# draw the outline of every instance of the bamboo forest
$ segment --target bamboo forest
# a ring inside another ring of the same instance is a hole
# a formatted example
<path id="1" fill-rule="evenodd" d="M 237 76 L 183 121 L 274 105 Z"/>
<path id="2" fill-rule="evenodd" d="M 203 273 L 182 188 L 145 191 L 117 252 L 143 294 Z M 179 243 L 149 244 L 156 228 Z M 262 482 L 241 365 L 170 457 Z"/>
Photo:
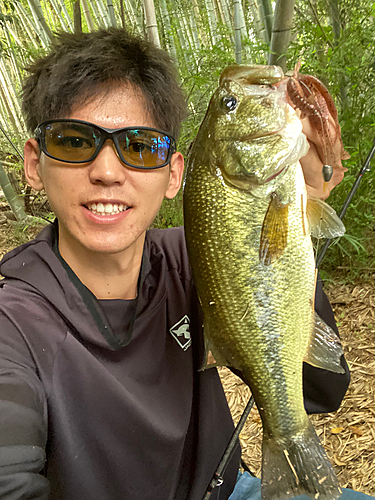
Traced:
<path id="1" fill-rule="evenodd" d="M 330 203 L 338 212 L 369 153 L 374 137 L 374 80 L 375 58 L 373 49 L 375 4 L 368 0 L 356 3 L 345 0 L 278 0 L 275 4 L 268 0 L 194 0 L 190 2 L 185 0 L 2 0 L 0 17 L 1 35 L 0 70 L 0 135 L 1 157 L 0 180 L 12 211 L 18 220 L 25 219 L 26 214 L 37 215 L 37 196 L 26 186 L 22 177 L 22 147 L 27 134 L 21 112 L 20 101 L 21 81 L 25 66 L 36 56 L 46 51 L 55 33 L 63 31 L 89 31 L 104 27 L 117 26 L 142 35 L 169 52 L 177 62 L 182 85 L 189 102 L 189 114 L 184 123 L 179 148 L 184 154 L 196 134 L 221 71 L 230 64 L 279 64 L 285 71 L 292 70 L 299 60 L 302 73 L 316 76 L 326 85 L 334 98 L 338 109 L 344 144 L 351 157 L 345 164 L 349 171 L 330 197 Z M 366 170 L 366 175 L 345 216 L 346 234 L 330 248 L 330 258 L 337 264 L 353 267 L 359 258 L 362 267 L 371 267 L 373 260 L 371 255 L 374 215 L 373 173 Z M 156 223 L 163 225 L 176 225 L 182 222 L 180 199 L 164 207 Z"/>
<path id="2" fill-rule="evenodd" d="M 228 65 L 278 65 L 289 76 L 299 64 L 300 73 L 318 78 L 330 92 L 336 105 L 344 147 L 350 157 L 342 161 L 347 170 L 343 180 L 330 194 L 328 202 L 342 218 L 346 231 L 343 236 L 328 241 L 320 270 L 325 290 L 333 307 L 345 355 L 350 366 L 352 382 L 338 412 L 313 416 L 312 420 L 342 486 L 375 496 L 375 348 L 374 344 L 375 322 L 375 169 L 372 156 L 375 150 L 375 3 L 371 0 L 43 0 L 0 0 L 0 256 L 32 238 L 55 218 L 44 193 L 35 191 L 27 184 L 23 170 L 23 147 L 30 133 L 26 128 L 21 105 L 22 80 L 30 63 L 47 52 L 56 35 L 62 32 L 89 32 L 103 28 L 117 27 L 146 38 L 152 43 L 168 52 L 177 65 L 181 85 L 188 103 L 188 111 L 177 146 L 179 151 L 186 156 L 204 118 L 210 98 L 217 87 L 221 73 Z M 261 468 L 261 422 L 254 407 L 240 436 L 244 461 L 259 478 Z M 248 388 L 226 368 L 220 368 L 220 375 L 234 421 L 238 421 L 250 394 Z M 153 227 L 166 228 L 183 225 L 182 189 L 174 200 L 165 200 Z M 324 242 L 312 240 L 317 256 Z"/>

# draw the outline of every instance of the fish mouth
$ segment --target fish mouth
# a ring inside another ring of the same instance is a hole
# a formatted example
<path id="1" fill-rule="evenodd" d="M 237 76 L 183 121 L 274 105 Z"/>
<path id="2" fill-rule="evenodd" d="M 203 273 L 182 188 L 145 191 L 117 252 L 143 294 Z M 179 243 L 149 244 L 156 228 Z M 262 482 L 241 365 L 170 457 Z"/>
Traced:
<path id="1" fill-rule="evenodd" d="M 286 166 L 285 166 L 279 171 L 274 174 L 265 180 L 263 184 L 265 184 L 273 180 L 281 174 L 288 166 L 287 164 Z"/>
<path id="2" fill-rule="evenodd" d="M 271 136 L 276 135 L 281 132 L 284 129 L 282 128 L 269 132 L 262 132 L 244 135 L 238 140 L 241 142 L 248 142 L 256 139 L 263 138 Z"/>

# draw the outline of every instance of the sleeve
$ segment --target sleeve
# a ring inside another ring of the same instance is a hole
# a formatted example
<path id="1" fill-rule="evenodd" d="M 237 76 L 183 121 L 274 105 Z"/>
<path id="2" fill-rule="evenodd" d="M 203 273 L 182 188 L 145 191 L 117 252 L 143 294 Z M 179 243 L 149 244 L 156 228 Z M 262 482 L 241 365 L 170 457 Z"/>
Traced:
<path id="1" fill-rule="evenodd" d="M 46 478 L 41 474 L 45 461 L 45 449 L 47 438 L 47 415 L 45 394 L 34 363 L 29 351 L 20 333 L 9 319 L 0 312 L 0 499 L 5 500 L 17 500 L 21 499 L 46 500 L 49 495 L 49 484 Z"/>
<path id="2" fill-rule="evenodd" d="M 350 379 L 350 375 L 348 365 L 343 355 L 340 362 L 346 372 L 341 374 L 318 368 L 305 363 L 303 365 L 303 383 L 305 408 L 308 413 L 323 413 L 336 411 L 339 407 L 349 385 Z M 319 316 L 339 335 L 330 303 L 323 289 L 320 277 L 318 277 L 315 301 L 315 309 Z"/>

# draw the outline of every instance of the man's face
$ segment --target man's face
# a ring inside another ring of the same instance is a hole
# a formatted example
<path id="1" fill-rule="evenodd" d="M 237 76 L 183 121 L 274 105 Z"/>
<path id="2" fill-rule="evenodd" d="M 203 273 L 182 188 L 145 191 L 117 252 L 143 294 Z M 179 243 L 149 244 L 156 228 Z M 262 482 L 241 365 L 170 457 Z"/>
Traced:
<path id="1" fill-rule="evenodd" d="M 159 209 L 164 197 L 173 198 L 177 193 L 181 183 L 183 164 L 181 153 L 175 153 L 172 157 L 171 164 L 156 170 L 137 170 L 128 167 L 121 162 L 115 152 L 112 141 L 107 141 L 98 155 L 92 162 L 76 165 L 61 162 L 47 157 L 44 153 L 38 154 L 38 146 L 35 140 L 29 139 L 25 147 L 25 172 L 30 185 L 38 190 L 45 189 L 50 205 L 59 220 L 59 247 L 63 256 L 76 255 L 85 255 L 86 251 L 107 254 L 117 254 L 123 252 L 142 251 L 144 235 L 147 227 L 151 224 Z M 107 128 L 114 129 L 133 126 L 156 127 L 147 111 L 143 95 L 139 89 L 128 86 L 123 86 L 98 97 L 87 105 L 74 108 L 69 118 L 83 120 Z M 101 203 L 106 215 L 98 214 L 95 209 Z M 114 204 L 123 212 L 113 213 Z"/>

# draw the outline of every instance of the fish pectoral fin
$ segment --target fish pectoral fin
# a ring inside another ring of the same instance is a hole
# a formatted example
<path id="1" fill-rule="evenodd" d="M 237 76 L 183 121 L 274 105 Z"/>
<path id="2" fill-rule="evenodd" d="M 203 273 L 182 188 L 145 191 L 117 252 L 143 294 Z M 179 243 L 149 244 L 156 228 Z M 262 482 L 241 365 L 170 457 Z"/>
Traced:
<path id="1" fill-rule="evenodd" d="M 217 351 L 215 347 L 209 339 L 207 335 L 207 327 L 205 326 L 206 333 L 205 334 L 205 354 L 203 363 L 199 370 L 199 371 L 203 371 L 210 368 L 222 366 L 228 366 L 228 364 L 223 358 Z"/>
<path id="2" fill-rule="evenodd" d="M 278 259 L 282 254 L 287 245 L 288 233 L 288 204 L 283 204 L 279 199 L 276 193 L 272 193 L 271 200 L 264 219 L 261 233 L 259 253 L 259 260 L 265 265 L 269 265 Z"/>
<path id="3" fill-rule="evenodd" d="M 311 365 L 337 373 L 345 373 L 344 369 L 341 365 L 341 359 L 343 352 L 341 342 L 334 330 L 323 321 L 315 311 L 315 323 L 310 345 L 304 359 L 305 362 Z"/>
<path id="4" fill-rule="evenodd" d="M 311 235 L 317 238 L 334 238 L 342 236 L 345 232 L 345 227 L 333 208 L 323 201 L 317 198 L 310 198 L 307 200 L 306 215 L 309 223 Z"/>

